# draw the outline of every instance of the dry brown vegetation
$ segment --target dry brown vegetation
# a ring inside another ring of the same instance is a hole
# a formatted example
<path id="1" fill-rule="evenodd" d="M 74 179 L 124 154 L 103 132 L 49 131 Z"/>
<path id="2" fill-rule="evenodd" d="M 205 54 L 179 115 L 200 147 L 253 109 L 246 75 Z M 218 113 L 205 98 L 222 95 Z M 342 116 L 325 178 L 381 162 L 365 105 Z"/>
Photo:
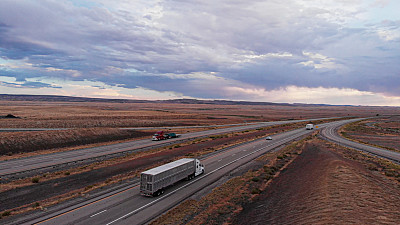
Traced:
<path id="1" fill-rule="evenodd" d="M 262 137 L 304 126 L 304 123 L 288 124 L 276 126 L 253 130 L 249 130 L 221 135 L 217 135 L 206 138 L 201 138 L 187 142 L 150 150 L 145 152 L 133 153 L 121 157 L 94 163 L 89 165 L 51 173 L 47 173 L 35 177 L 16 180 L 6 183 L 0 184 L 0 199 L 2 199 L 7 203 L 1 206 L 0 210 L 11 209 L 13 215 L 29 210 L 36 209 L 31 205 L 36 202 L 43 207 L 47 207 L 81 195 L 95 189 L 136 177 L 140 171 L 174 160 L 184 157 L 198 157 L 230 146 Z M 15 198 L 12 196 L 19 196 L 18 201 L 6 201 L 5 198 L 10 199 Z M 68 186 L 60 185 L 68 182 Z M 32 179 L 37 179 L 38 181 L 34 183 Z M 23 193 L 23 199 L 20 193 Z M 18 207 L 15 206 L 23 204 Z"/>
<path id="2" fill-rule="evenodd" d="M 159 126 L 200 125 L 241 123 L 245 122 L 268 121 L 315 118 L 351 116 L 372 116 L 376 114 L 392 114 L 400 112 L 398 108 L 376 107 L 329 106 L 313 106 L 247 105 L 215 105 L 201 104 L 131 103 L 57 102 L 38 102 L 0 101 L 0 115 L 4 115 L 11 114 L 22 118 L 18 119 L 1 119 L 0 128 L 81 128 L 104 127 L 136 127 Z"/>
<path id="3" fill-rule="evenodd" d="M 64 147 L 85 145 L 94 143 L 128 139 L 144 137 L 149 137 L 153 132 L 147 132 L 128 130 L 122 130 L 114 128 L 82 128 L 80 129 L 53 131 L 16 132 L 2 132 L 0 138 L 0 155 L 6 155 L 10 156 L 15 154 L 29 152 L 33 152 L 41 150 L 53 149 L 53 153 L 57 149 L 62 152 Z"/>
<path id="4" fill-rule="evenodd" d="M 146 133 L 118 130 L 112 128 L 131 127 L 166 126 L 233 124 L 247 122 L 286 120 L 312 118 L 350 116 L 369 116 L 377 114 L 392 114 L 399 111 L 399 108 L 372 107 L 330 106 L 309 106 L 251 105 L 210 105 L 206 104 L 134 103 L 69 102 L 4 101 L 0 101 L 0 115 L 11 114 L 19 118 L 0 118 L 0 128 L 71 128 L 67 130 L 30 132 L 16 132 L 0 133 L 0 160 L 29 156 L 33 154 L 20 154 L 28 152 L 37 152 L 38 155 L 56 151 L 62 151 L 76 149 L 75 146 L 99 143 L 105 144 L 113 141 L 130 140 L 152 134 Z"/>
<path id="5" fill-rule="evenodd" d="M 400 116 L 390 116 L 392 117 L 387 117 L 370 119 L 349 124 L 343 127 L 340 131 L 341 135 L 347 138 L 361 143 L 379 147 L 385 148 L 389 150 L 396 151 L 400 152 Z"/>
<path id="6" fill-rule="evenodd" d="M 231 179 L 224 184 L 216 188 L 209 194 L 198 201 L 191 199 L 184 202 L 157 219 L 150 224 L 154 225 L 159 224 L 222 224 L 228 221 L 229 218 L 243 210 L 243 205 L 251 201 L 268 187 L 274 177 L 278 176 L 281 170 L 283 169 L 300 154 L 305 140 L 293 143 L 279 152 L 268 153 L 256 160 L 263 165 L 261 169 L 257 170 L 251 170 L 243 175 Z"/>
<path id="7" fill-rule="evenodd" d="M 36 154 L 43 154 L 56 151 L 63 151 L 85 147 L 89 147 L 146 137 L 150 137 L 151 133 L 146 133 L 126 131 L 115 129 L 122 127 L 172 126 L 231 124 L 249 122 L 303 119 L 312 118 L 350 116 L 371 116 L 377 114 L 393 114 L 399 112 L 399 108 L 369 107 L 322 106 L 238 105 L 180 104 L 128 103 L 58 102 L 34 102 L 0 101 L 0 115 L 11 114 L 20 118 L 0 118 L 0 128 L 72 128 L 68 130 L 58 131 L 0 133 L 0 154 L 8 154 L 12 156 L 3 156 L 0 160 Z M 131 154 L 126 156 L 64 171 L 44 174 L 33 179 L 38 179 L 36 184 L 32 178 L 28 178 L 9 183 L 2 187 L 3 191 L 20 188 L 29 185 L 33 187 L 47 183 L 53 188 L 47 189 L 55 192 L 50 199 L 43 199 L 47 194 L 38 192 L 42 200 L 38 201 L 34 200 L 17 208 L 20 212 L 44 207 L 87 193 L 96 188 L 102 187 L 108 184 L 135 177 L 140 170 L 156 165 L 151 159 L 159 154 L 163 154 L 166 158 L 156 163 L 164 163 L 177 157 L 189 156 L 195 157 L 218 150 L 224 147 L 285 130 L 292 129 L 298 125 L 287 125 L 282 127 L 273 127 L 263 130 L 249 131 L 239 134 L 220 135 L 164 148 L 151 150 L 146 153 Z M 243 188 L 247 194 L 250 189 L 250 199 L 265 187 L 262 181 L 269 179 L 263 175 L 249 183 L 249 190 Z M 287 163 L 289 158 L 293 158 L 297 155 L 290 153 L 279 155 L 271 155 L 272 158 L 263 159 L 271 167 L 280 167 L 273 164 L 278 161 Z M 64 181 L 70 184 L 69 189 L 58 192 L 59 183 Z M 173 132 L 181 133 L 191 131 L 195 129 L 174 129 Z M 254 170 L 248 179 L 258 176 L 258 172 Z M 3 211 L 6 215 L 17 211 Z M 21 152 L 34 151 L 26 154 L 15 154 Z M 226 215 L 222 211 L 217 215 Z M 134 164 L 141 165 L 136 167 L 132 168 Z M 265 173 L 271 173 L 266 168 Z M 95 173 L 99 173 L 96 178 Z"/>
<path id="8" fill-rule="evenodd" d="M 400 166 L 384 160 L 314 138 L 295 143 L 279 152 L 265 155 L 257 160 L 265 164 L 262 169 L 249 171 L 242 176 L 236 177 L 231 179 L 200 200 L 189 199 L 156 220 L 151 224 L 397 224 L 400 220 L 400 207 L 398 203 L 400 199 Z M 281 173 L 276 173 L 281 168 Z"/>

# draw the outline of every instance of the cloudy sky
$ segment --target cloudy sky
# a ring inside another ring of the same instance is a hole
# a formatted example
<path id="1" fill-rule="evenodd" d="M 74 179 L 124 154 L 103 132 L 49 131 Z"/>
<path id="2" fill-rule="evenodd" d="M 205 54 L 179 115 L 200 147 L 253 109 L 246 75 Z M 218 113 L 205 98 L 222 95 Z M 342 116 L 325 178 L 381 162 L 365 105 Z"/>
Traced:
<path id="1" fill-rule="evenodd" d="M 91 97 L 141 99 L 166 99 L 183 98 L 216 99 L 297 103 L 313 103 L 400 106 L 400 1 L 394 0 L 181 0 L 0 0 L 0 94 L 48 94 Z"/>

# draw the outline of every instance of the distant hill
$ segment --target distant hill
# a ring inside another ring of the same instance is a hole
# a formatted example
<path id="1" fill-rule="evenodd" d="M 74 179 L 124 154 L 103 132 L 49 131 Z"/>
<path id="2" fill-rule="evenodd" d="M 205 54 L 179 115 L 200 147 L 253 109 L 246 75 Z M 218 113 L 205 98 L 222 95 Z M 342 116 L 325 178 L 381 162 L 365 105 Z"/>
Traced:
<path id="1" fill-rule="evenodd" d="M 60 96 L 56 95 L 18 95 L 4 94 L 0 94 L 0 100 L 5 101 L 35 101 L 58 102 L 98 102 L 121 103 L 161 103 L 184 104 L 203 104 L 226 105 L 270 105 L 293 106 L 329 106 L 325 104 L 301 104 L 297 103 L 293 104 L 285 103 L 258 102 L 242 101 L 216 100 L 209 100 L 187 99 L 158 100 L 153 101 L 149 100 L 141 100 L 119 99 L 91 98 L 83 97 Z"/>
<path id="2" fill-rule="evenodd" d="M 47 95 L 16 95 L 4 94 L 0 94 L 0 100 L 7 101 L 37 101 L 58 102 L 104 102 L 125 103 L 141 103 L 150 102 L 152 101 L 140 100 L 118 99 L 109 99 L 97 98 L 75 97 L 69 96 Z"/>

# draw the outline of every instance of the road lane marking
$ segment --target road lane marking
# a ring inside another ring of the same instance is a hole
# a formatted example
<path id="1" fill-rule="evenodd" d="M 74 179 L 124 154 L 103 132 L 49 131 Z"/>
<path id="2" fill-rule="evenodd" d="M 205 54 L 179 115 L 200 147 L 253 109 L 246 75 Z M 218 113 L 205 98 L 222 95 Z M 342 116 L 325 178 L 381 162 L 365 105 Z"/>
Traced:
<path id="1" fill-rule="evenodd" d="M 108 210 L 104 210 L 98 213 L 94 214 L 91 216 L 89 217 L 93 217 L 102 213 Z"/>
<path id="2" fill-rule="evenodd" d="M 123 193 L 136 187 L 140 186 L 141 185 L 136 185 L 132 187 L 120 192 L 114 194 L 106 197 L 102 199 L 97 200 L 88 204 L 82 206 L 71 210 L 67 212 L 60 214 L 45 220 L 35 223 L 35 225 L 38 224 L 40 224 L 51 220 L 67 214 L 75 211 L 88 206 L 96 203 L 107 199 L 119 194 Z"/>
<path id="3" fill-rule="evenodd" d="M 143 206 L 124 215 L 106 224 L 107 225 L 113 224 L 114 223 L 133 214 L 135 214 L 145 208 L 168 197 L 173 194 L 182 189 L 185 188 L 193 183 L 198 181 L 214 173 L 219 170 L 232 164 L 240 160 L 256 153 L 269 147 L 273 147 L 273 148 L 280 146 L 281 144 L 278 145 L 274 147 L 272 146 L 275 144 L 270 144 L 266 146 L 265 146 L 254 151 L 250 152 L 245 155 L 238 158 L 207 173 L 188 183 L 180 187 L 161 197 L 144 205 Z M 293 136 L 289 137 L 277 142 L 276 144 L 280 142 L 286 143 L 284 142 L 289 139 L 293 140 L 299 137 L 308 133 L 309 132 L 299 132 L 295 137 Z"/>
<path id="4" fill-rule="evenodd" d="M 296 137 L 290 136 L 282 139 L 256 150 L 256 151 L 251 152 L 237 159 L 218 168 L 212 171 L 185 185 L 180 188 L 175 190 L 175 191 L 163 196 L 163 197 L 147 204 L 121 217 L 107 224 L 108 225 L 128 216 L 133 213 L 135 213 L 148 206 L 172 194 L 181 189 L 186 187 L 191 184 L 215 172 L 216 171 L 236 162 L 248 156 L 253 154 L 266 148 L 271 147 L 275 148 L 284 143 L 289 139 L 296 139 L 296 138 L 306 134 L 307 133 L 300 132 L 300 136 L 298 132 L 296 135 L 295 133 Z M 109 198 L 127 191 L 139 186 L 140 185 L 135 185 L 135 186 L 125 190 L 95 201 L 69 211 L 55 216 L 51 218 L 36 223 L 34 224 L 38 224 L 49 221 L 58 217 L 62 216 L 80 209 L 85 207 L 91 205 Z M 208 160 L 213 158 L 219 155 L 226 153 L 226 151 L 220 153 L 205 159 L 203 160 Z M 228 150 L 228 152 L 234 150 L 234 148 L 230 150 Z M 272 146 L 277 145 L 274 147 Z"/>

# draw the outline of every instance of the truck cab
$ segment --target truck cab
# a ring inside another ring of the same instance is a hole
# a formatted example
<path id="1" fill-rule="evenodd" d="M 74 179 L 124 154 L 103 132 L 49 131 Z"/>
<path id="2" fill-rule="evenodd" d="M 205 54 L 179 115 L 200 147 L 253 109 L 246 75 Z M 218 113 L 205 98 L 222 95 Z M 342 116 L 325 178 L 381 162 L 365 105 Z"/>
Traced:
<path id="1" fill-rule="evenodd" d="M 197 176 L 203 174 L 205 170 L 204 167 L 204 165 L 200 163 L 201 162 L 197 159 L 194 161 L 196 161 L 196 165 L 195 176 Z"/>
<path id="2" fill-rule="evenodd" d="M 307 124 L 306 127 L 307 130 L 311 130 L 314 129 L 314 125 L 312 124 Z"/>
<path id="3" fill-rule="evenodd" d="M 152 138 L 153 141 L 163 140 L 166 139 L 166 138 L 163 131 L 159 131 L 155 133 Z"/>

